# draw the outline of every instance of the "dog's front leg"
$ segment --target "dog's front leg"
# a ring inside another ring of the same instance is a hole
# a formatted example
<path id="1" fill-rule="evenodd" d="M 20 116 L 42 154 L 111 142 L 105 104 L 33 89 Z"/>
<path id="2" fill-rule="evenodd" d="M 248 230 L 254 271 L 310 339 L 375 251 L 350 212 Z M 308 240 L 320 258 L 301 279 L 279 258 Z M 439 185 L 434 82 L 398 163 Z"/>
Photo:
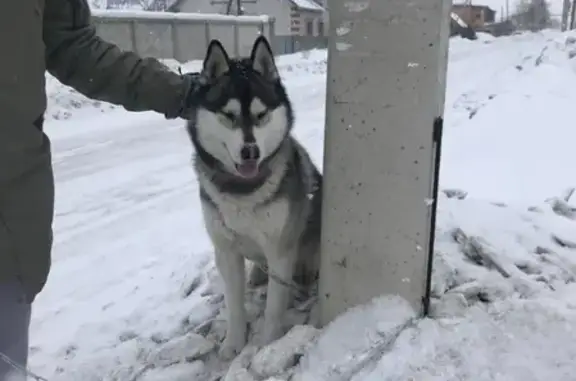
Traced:
<path id="1" fill-rule="evenodd" d="M 262 335 L 262 345 L 267 345 L 284 335 L 284 316 L 289 305 L 291 290 L 287 285 L 282 283 L 291 283 L 293 277 L 297 254 L 295 250 L 280 250 L 276 249 L 267 256 L 269 275 L 267 292 L 266 305 L 264 317 L 264 325 Z"/>
<path id="2" fill-rule="evenodd" d="M 220 355 L 223 359 L 231 359 L 241 352 L 246 344 L 247 336 L 247 319 L 244 301 L 245 283 L 245 277 L 244 258 L 240 255 L 230 250 L 216 250 L 215 257 L 217 267 L 224 283 L 224 299 L 226 307 L 227 333 L 219 351 Z"/>

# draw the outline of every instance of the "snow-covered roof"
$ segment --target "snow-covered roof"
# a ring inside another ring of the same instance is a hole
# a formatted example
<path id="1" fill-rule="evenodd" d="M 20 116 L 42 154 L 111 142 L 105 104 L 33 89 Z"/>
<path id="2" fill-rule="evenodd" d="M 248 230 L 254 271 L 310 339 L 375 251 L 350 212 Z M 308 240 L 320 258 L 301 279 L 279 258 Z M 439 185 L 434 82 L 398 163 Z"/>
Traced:
<path id="1" fill-rule="evenodd" d="M 291 0 L 292 3 L 297 7 L 304 10 L 313 11 L 324 11 L 324 8 L 315 2 L 311 0 Z"/>

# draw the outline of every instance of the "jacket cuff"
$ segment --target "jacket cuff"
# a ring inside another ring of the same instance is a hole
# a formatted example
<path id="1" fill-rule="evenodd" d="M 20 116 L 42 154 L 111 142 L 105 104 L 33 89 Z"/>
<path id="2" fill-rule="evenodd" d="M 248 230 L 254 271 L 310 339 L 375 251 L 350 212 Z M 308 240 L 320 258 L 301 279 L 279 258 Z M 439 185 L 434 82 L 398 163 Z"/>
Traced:
<path id="1" fill-rule="evenodd" d="M 203 82 L 200 73 L 195 72 L 193 73 L 188 73 L 181 76 L 183 83 L 183 93 L 181 97 L 181 101 L 174 113 L 167 114 L 165 115 L 167 119 L 173 119 L 178 118 L 189 119 L 191 109 L 196 101 L 196 95 Z"/>

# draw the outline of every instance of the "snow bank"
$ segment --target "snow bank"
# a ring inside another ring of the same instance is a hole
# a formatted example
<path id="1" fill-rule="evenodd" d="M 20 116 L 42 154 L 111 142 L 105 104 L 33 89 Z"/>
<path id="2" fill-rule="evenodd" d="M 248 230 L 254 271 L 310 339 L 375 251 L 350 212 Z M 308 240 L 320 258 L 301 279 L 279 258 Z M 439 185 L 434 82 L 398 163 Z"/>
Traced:
<path id="1" fill-rule="evenodd" d="M 347 373 L 329 373 L 320 371 L 314 363 L 303 363 L 291 380 L 376 381 L 433 380 L 442 381 L 476 380 L 481 381 L 539 381 L 547 379 L 567 381 L 572 380 L 575 369 L 576 346 L 572 344 L 576 338 L 576 288 L 572 283 L 560 292 L 543 294 L 537 299 L 523 299 L 515 296 L 492 303 L 469 307 L 462 316 L 439 319 L 425 319 L 395 335 L 396 340 L 381 351 L 376 344 L 371 349 L 377 358 L 363 367 L 350 378 Z M 353 357 L 357 353 L 349 353 L 349 361 L 335 364 L 350 367 L 360 362 Z M 339 336 L 339 331 L 327 329 L 324 336 L 334 338 Z M 365 330 L 364 335 L 374 334 L 377 330 L 373 324 Z M 357 336 L 348 336 L 347 345 L 353 345 L 358 342 Z M 326 353 L 316 345 L 309 353 L 321 352 L 320 357 Z M 389 311 L 381 311 L 381 316 L 385 316 Z"/>
<path id="2" fill-rule="evenodd" d="M 548 378 L 567 381 L 573 379 L 576 331 L 576 286 L 573 279 L 576 274 L 576 247 L 560 242 L 576 239 L 576 220 L 563 217 L 552 210 L 553 202 L 523 210 L 476 200 L 449 198 L 443 195 L 440 202 L 433 284 L 433 319 L 413 320 L 413 313 L 403 300 L 391 297 L 376 298 L 371 304 L 352 309 L 315 336 L 314 344 L 308 342 L 297 366 L 290 370 L 280 369 L 274 376 L 281 380 L 304 381 L 328 380 L 332 381 L 471 380 L 540 380 Z M 252 371 L 251 361 L 245 360 L 245 371 Z"/>
<path id="3" fill-rule="evenodd" d="M 576 130 L 565 127 L 575 118 L 571 110 L 576 96 L 576 60 L 572 59 L 576 52 L 575 35 L 563 35 L 556 32 L 546 31 L 541 33 L 505 37 L 475 45 L 468 43 L 455 45 L 450 57 L 446 103 L 446 131 L 443 143 L 442 184 L 447 187 L 459 187 L 468 190 L 471 196 L 488 200 L 528 204 L 540 201 L 553 194 L 557 194 L 575 183 L 571 164 L 576 158 L 571 142 L 576 139 Z M 477 59 L 471 60 L 472 54 Z"/>
<path id="4" fill-rule="evenodd" d="M 70 338 L 71 342 L 59 341 L 52 373 L 43 365 L 44 374 L 54 381 L 91 380 L 211 380 L 220 375 L 223 381 L 319 381 L 436 380 L 440 381 L 475 380 L 541 380 L 548 376 L 556 381 L 572 381 L 576 349 L 576 287 L 573 280 L 576 275 L 576 221 L 556 214 L 548 202 L 526 210 L 484 201 L 441 197 L 439 213 L 437 246 L 434 270 L 434 319 L 414 320 L 413 312 L 403 299 L 384 296 L 367 305 L 354 308 L 320 332 L 307 324 L 309 310 L 300 305 L 288 313 L 288 321 L 295 326 L 288 335 L 268 347 L 260 348 L 251 345 L 231 364 L 220 362 L 216 354 L 216 345 L 224 336 L 225 325 L 220 311 L 222 304 L 221 284 L 210 260 L 196 277 L 186 276 L 192 265 L 181 262 L 165 263 L 179 283 L 180 297 L 171 296 L 176 290 L 167 290 L 166 299 L 155 306 L 134 306 L 128 317 L 133 323 L 118 330 L 119 321 L 98 328 L 97 319 Z M 264 289 L 250 290 L 247 305 L 253 330 L 259 331 L 264 303 Z M 155 327 L 146 328 L 145 320 L 157 322 Z M 91 336 L 98 330 L 100 338 Z"/>
<path id="5" fill-rule="evenodd" d="M 74 116 L 93 115 L 95 111 L 102 113 L 113 110 L 118 109 L 118 107 L 107 103 L 89 99 L 71 88 L 60 83 L 57 79 L 46 73 L 47 108 L 45 116 L 47 121 L 53 120 L 57 121 L 70 119 Z"/>

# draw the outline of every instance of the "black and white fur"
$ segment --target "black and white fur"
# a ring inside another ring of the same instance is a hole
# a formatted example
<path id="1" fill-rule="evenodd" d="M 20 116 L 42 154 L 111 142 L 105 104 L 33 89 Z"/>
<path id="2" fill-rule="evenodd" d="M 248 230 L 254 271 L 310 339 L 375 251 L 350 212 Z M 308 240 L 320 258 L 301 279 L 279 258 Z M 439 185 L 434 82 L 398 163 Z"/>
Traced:
<path id="1" fill-rule="evenodd" d="M 319 258 L 321 187 L 322 178 L 306 151 L 290 134 L 294 121 L 292 106 L 279 76 L 272 51 L 265 37 L 257 37 L 249 58 L 231 59 L 219 41 L 214 40 L 209 44 L 201 75 L 204 84 L 200 88 L 188 126 L 188 130 L 196 152 L 194 167 L 198 177 L 201 201 L 206 228 L 215 248 L 216 264 L 224 283 L 224 292 L 227 315 L 227 334 L 220 350 L 221 357 L 231 358 L 241 351 L 247 343 L 247 320 L 244 303 L 246 279 L 245 259 L 265 265 L 273 276 L 269 277 L 257 266 L 253 266 L 248 279 L 254 286 L 268 282 L 264 323 L 260 344 L 267 344 L 281 337 L 286 332 L 282 321 L 290 302 L 291 289 L 273 279 L 277 277 L 287 281 L 294 280 L 309 287 L 317 277 Z"/>

